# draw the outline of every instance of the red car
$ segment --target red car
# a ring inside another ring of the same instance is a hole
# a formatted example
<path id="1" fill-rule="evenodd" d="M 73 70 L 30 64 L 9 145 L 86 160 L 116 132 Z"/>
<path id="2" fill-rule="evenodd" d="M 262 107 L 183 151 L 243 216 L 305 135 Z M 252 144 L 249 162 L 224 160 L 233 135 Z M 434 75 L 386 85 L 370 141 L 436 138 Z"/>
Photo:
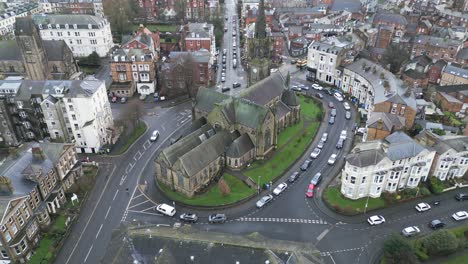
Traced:
<path id="1" fill-rule="evenodd" d="M 333 102 L 329 102 L 328 106 L 330 107 L 328 108 L 334 108 L 334 106 Z"/>
<path id="2" fill-rule="evenodd" d="M 314 193 L 314 186 L 313 184 L 309 184 L 308 187 L 308 188 L 305 194 L 307 198 L 312 198 Z"/>

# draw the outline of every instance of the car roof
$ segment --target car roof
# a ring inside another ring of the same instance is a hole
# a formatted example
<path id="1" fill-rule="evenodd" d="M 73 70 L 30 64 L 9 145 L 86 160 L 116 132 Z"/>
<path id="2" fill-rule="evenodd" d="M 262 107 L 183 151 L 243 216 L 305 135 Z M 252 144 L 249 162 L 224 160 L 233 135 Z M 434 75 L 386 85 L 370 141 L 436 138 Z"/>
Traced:
<path id="1" fill-rule="evenodd" d="M 309 184 L 308 187 L 308 189 L 314 189 L 314 185 L 313 184 Z"/>

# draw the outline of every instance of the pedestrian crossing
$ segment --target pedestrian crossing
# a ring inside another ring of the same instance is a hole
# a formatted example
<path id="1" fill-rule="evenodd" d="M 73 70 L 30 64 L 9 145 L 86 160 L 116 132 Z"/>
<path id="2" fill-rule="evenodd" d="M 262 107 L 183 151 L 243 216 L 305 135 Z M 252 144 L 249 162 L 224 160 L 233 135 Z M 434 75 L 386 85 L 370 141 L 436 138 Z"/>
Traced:
<path id="1" fill-rule="evenodd" d="M 306 219 L 283 218 L 264 218 L 246 217 L 242 217 L 238 219 L 237 220 L 237 221 L 250 222 L 269 222 L 284 223 L 288 223 L 309 224 L 321 224 L 325 225 L 329 223 L 321 219 L 320 220 Z"/>

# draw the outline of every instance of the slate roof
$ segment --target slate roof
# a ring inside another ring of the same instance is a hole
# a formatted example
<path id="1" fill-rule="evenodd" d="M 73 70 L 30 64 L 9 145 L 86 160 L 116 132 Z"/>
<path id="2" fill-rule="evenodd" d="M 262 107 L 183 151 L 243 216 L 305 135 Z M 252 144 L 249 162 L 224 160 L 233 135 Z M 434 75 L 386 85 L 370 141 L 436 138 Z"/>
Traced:
<path id="1" fill-rule="evenodd" d="M 68 47 L 64 41 L 62 40 L 46 40 L 44 41 L 43 42 L 44 48 L 46 52 L 48 60 L 49 61 L 61 61 L 65 58 L 63 58 L 65 51 Z"/>
<path id="2" fill-rule="evenodd" d="M 215 104 L 220 103 L 224 100 L 229 98 L 229 96 L 218 92 L 213 89 L 204 88 L 200 87 L 197 93 L 197 95 L 195 101 L 196 101 L 195 108 L 199 109 L 205 112 L 211 112 L 214 107 Z"/>
<path id="3" fill-rule="evenodd" d="M 448 101 L 448 102 L 453 103 L 463 104 L 463 102 L 462 102 L 456 98 L 444 92 L 443 92 L 438 93 Z"/>
<path id="4" fill-rule="evenodd" d="M 269 102 L 276 97 L 280 97 L 285 89 L 286 88 L 284 84 L 285 81 L 280 73 L 278 72 L 272 74 L 268 77 L 253 85 L 245 89 L 241 92 L 240 97 L 244 98 L 253 102 L 260 105 L 265 105 Z"/>
<path id="5" fill-rule="evenodd" d="M 0 42 L 0 60 L 5 61 L 11 60 L 12 61 L 18 61 L 22 62 L 22 58 L 21 51 L 15 40 L 5 40 Z M 48 61 L 62 61 L 65 50 L 68 46 L 66 44 L 63 40 L 44 40 L 43 43 L 46 53 Z"/>
<path id="6" fill-rule="evenodd" d="M 4 41 L 0 41 L 0 60 L 5 61 L 22 61 L 22 55 L 20 50 L 15 40 L 2 40 Z"/>
<path id="7" fill-rule="evenodd" d="M 367 126 L 373 128 L 378 128 L 378 121 L 381 120 L 383 124 L 383 128 L 381 129 L 388 131 L 392 131 L 393 127 L 396 126 L 403 127 L 405 123 L 405 119 L 403 117 L 389 113 L 377 112 L 373 112 L 367 121 Z"/>
<path id="8" fill-rule="evenodd" d="M 343 50 L 343 48 L 338 46 L 329 44 L 329 43 L 318 41 L 314 41 L 309 45 L 309 49 L 312 48 L 316 50 L 321 51 L 326 53 L 337 54 Z"/>
<path id="9" fill-rule="evenodd" d="M 70 28 L 73 28 L 73 25 L 76 24 L 78 29 L 88 29 L 88 24 L 94 29 L 102 28 L 107 22 L 105 19 L 98 16 L 87 15 L 81 14 L 34 14 L 32 17 L 34 24 L 39 25 L 39 24 L 43 25 L 43 28 L 47 28 L 48 23 L 49 25 L 50 23 L 55 30 L 57 24 L 63 29 L 65 29 L 65 25 L 68 24 Z"/>
<path id="10" fill-rule="evenodd" d="M 32 20 L 28 17 L 18 17 L 16 18 L 15 27 L 15 34 L 18 35 L 30 35 L 33 33 L 35 25 L 34 24 Z"/>
<path id="11" fill-rule="evenodd" d="M 354 166 L 359 167 L 365 167 L 378 164 L 381 160 L 383 160 L 386 156 L 382 149 L 378 148 L 380 149 L 371 149 L 349 154 L 346 157 L 346 162 Z"/>
<path id="12" fill-rule="evenodd" d="M 386 154 L 389 159 L 393 161 L 398 160 L 409 158 L 413 157 L 417 155 L 425 149 L 424 147 L 417 143 L 410 137 L 401 131 L 397 131 L 386 137 L 385 141 L 389 143 L 389 145 L 386 151 Z"/>
<path id="13" fill-rule="evenodd" d="M 201 49 L 197 51 L 187 52 L 183 52 L 177 51 L 179 52 L 174 51 L 170 52 L 169 57 L 169 58 L 174 59 L 178 58 L 178 57 L 190 54 L 195 62 L 200 63 L 209 63 L 211 57 L 211 53 L 207 50 L 205 49 Z"/>
<path id="14" fill-rule="evenodd" d="M 444 73 L 448 73 L 454 75 L 458 77 L 462 77 L 463 78 L 468 79 L 468 69 L 463 68 L 455 66 L 456 65 L 450 64 L 448 65 L 447 65 L 443 71 Z"/>
<path id="15" fill-rule="evenodd" d="M 248 134 L 246 133 L 245 133 L 233 141 L 226 153 L 227 157 L 237 158 L 241 157 L 249 151 L 251 150 L 255 147 Z"/>
<path id="16" fill-rule="evenodd" d="M 464 48 L 460 50 L 459 50 L 457 54 L 456 53 L 456 57 L 457 61 L 459 59 L 464 60 L 468 60 L 468 48 Z"/>
<path id="17" fill-rule="evenodd" d="M 275 117 L 277 121 L 278 120 L 285 116 L 291 109 L 285 104 L 281 101 L 280 101 L 277 106 L 276 115 Z"/>
<path id="18" fill-rule="evenodd" d="M 361 3 L 359 0 L 335 0 L 332 5 L 331 8 L 332 11 L 338 11 L 345 10 L 354 13 L 360 13 L 361 11 L 362 4 Z"/>
<path id="19" fill-rule="evenodd" d="M 209 31 L 213 26 L 212 24 L 204 23 L 188 23 L 188 27 L 189 27 L 188 31 L 186 35 L 186 39 L 195 38 L 211 38 Z"/>
<path id="20" fill-rule="evenodd" d="M 226 117 L 230 123 L 235 124 L 235 123 L 244 125 L 251 128 L 259 128 L 263 123 L 269 110 L 268 108 L 262 106 L 249 101 L 248 100 L 232 97 L 219 104 L 222 106 L 222 112 Z"/>
<path id="21" fill-rule="evenodd" d="M 408 23 L 405 17 L 399 14 L 393 13 L 378 13 L 374 15 L 373 22 L 374 24 L 382 22 L 396 24 L 403 25 L 407 25 Z"/>
<path id="22" fill-rule="evenodd" d="M 122 45 L 128 44 L 130 42 L 134 40 L 135 40 L 142 43 L 147 46 L 150 47 L 153 45 L 151 36 L 147 34 L 140 34 L 135 36 L 131 35 L 127 35 L 123 37 L 122 38 Z"/>
<path id="23" fill-rule="evenodd" d="M 457 47 L 461 45 L 461 41 L 451 39 L 447 39 L 425 35 L 416 35 L 413 40 L 412 42 L 415 44 L 427 45 L 440 47 L 445 48 L 453 47 Z"/>
<path id="24" fill-rule="evenodd" d="M 417 71 L 417 70 L 410 69 L 405 71 L 404 70 L 404 74 L 409 77 L 413 79 L 423 79 L 428 78 L 428 77 L 427 73 Z"/>
<path id="25" fill-rule="evenodd" d="M 436 151 L 438 154 L 442 154 L 451 149 L 455 150 L 457 152 L 463 152 L 468 150 L 468 137 L 466 136 L 456 136 L 458 137 L 447 139 L 438 139 L 436 144 L 433 147 Z"/>
<path id="26" fill-rule="evenodd" d="M 300 104 L 299 101 L 298 97 L 296 96 L 295 92 L 289 89 L 285 89 L 282 94 L 281 99 L 282 102 L 289 106 L 297 106 Z"/>
<path id="27" fill-rule="evenodd" d="M 438 86 L 437 85 L 436 90 L 440 92 L 450 93 L 454 92 L 467 91 L 468 89 L 468 84 L 462 84 L 460 85 L 456 85 Z"/>

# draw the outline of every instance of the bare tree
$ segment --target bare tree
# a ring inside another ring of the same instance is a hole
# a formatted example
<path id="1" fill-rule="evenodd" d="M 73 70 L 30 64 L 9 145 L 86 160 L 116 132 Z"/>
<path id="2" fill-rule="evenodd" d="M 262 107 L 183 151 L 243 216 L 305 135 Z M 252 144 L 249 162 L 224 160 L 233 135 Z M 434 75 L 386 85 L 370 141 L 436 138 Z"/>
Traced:
<path id="1" fill-rule="evenodd" d="M 121 120 L 124 125 L 124 126 L 129 129 L 126 129 L 128 134 L 131 134 L 137 127 L 139 125 L 144 114 L 144 110 L 142 102 L 138 100 L 130 100 L 128 104 L 126 106 L 121 113 Z"/>
<path id="2" fill-rule="evenodd" d="M 176 17 L 177 21 L 185 21 L 186 17 L 187 1 L 185 0 L 175 0 L 174 5 L 174 10 L 176 13 Z M 192 15 L 193 17 L 193 14 Z"/>
<path id="3" fill-rule="evenodd" d="M 165 78 L 166 80 L 166 88 L 169 88 L 170 85 L 172 89 L 182 90 L 185 93 L 191 98 L 195 96 L 198 86 L 195 82 L 195 77 L 197 66 L 194 60 L 192 55 L 190 53 L 176 57 L 168 77 Z M 169 85 L 167 82 L 172 82 Z"/>
<path id="4" fill-rule="evenodd" d="M 222 196 L 226 196 L 230 194 L 230 188 L 226 181 L 224 179 L 220 179 L 218 183 L 218 187 L 220 192 Z"/>

